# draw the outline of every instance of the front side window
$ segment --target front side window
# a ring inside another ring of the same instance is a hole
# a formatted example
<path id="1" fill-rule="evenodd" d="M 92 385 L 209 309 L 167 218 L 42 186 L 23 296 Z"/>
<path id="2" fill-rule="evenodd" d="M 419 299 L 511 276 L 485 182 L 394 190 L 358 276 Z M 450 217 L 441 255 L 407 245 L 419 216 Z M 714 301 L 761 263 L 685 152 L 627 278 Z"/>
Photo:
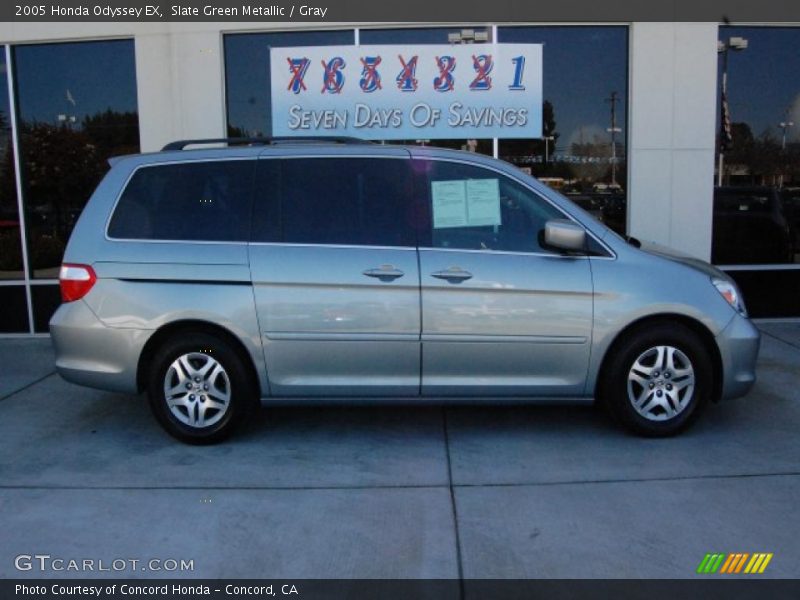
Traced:
<path id="1" fill-rule="evenodd" d="M 247 241 L 249 234 L 249 223 L 255 160 L 238 160 L 234 161 L 209 161 L 142 167 L 133 175 L 119 201 L 109 226 L 108 234 L 111 238 L 190 241 Z"/>
<path id="2" fill-rule="evenodd" d="M 535 193 L 500 173 L 479 167 L 454 162 L 436 161 L 426 161 L 421 171 L 427 172 L 426 194 L 430 218 L 431 247 L 440 248 L 540 253 L 552 251 L 544 247 L 541 239 L 546 221 L 565 217 L 562 213 Z"/>
<path id="3" fill-rule="evenodd" d="M 416 241 L 413 223 L 412 183 L 408 160 L 387 158 L 330 158 L 266 159 L 259 161 L 258 196 L 254 218 L 254 241 L 276 241 L 285 243 L 390 246 L 414 246 Z"/>

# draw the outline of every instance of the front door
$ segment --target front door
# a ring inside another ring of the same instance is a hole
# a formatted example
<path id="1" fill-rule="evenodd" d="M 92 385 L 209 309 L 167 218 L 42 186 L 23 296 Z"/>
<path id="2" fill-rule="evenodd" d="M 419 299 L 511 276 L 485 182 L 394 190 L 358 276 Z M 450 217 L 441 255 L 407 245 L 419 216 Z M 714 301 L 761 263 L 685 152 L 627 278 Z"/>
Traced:
<path id="1" fill-rule="evenodd" d="M 498 171 L 458 162 L 432 161 L 414 171 L 428 173 L 425 192 L 430 213 L 430 232 L 420 252 L 422 303 L 422 395 L 553 396 L 581 396 L 585 385 L 591 341 L 593 301 L 590 262 L 585 256 L 570 256 L 545 248 L 539 237 L 547 219 L 566 217 L 562 212 L 532 190 Z"/>

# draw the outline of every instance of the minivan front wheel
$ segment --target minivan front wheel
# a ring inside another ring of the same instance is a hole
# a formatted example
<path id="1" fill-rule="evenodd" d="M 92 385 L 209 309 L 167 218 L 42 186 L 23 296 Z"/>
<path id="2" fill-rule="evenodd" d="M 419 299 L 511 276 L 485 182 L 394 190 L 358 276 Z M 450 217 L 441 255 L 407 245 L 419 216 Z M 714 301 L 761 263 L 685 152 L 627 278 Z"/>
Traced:
<path id="1" fill-rule="evenodd" d="M 647 436 L 668 436 L 679 432 L 693 420 L 707 403 L 712 389 L 712 369 L 708 352 L 696 333 L 679 323 L 654 325 L 636 330 L 613 349 L 600 390 L 601 398 L 620 422 L 635 433 Z"/>
<path id="2" fill-rule="evenodd" d="M 225 342 L 215 336 L 203 333 L 184 333 L 166 342 L 156 353 L 151 362 L 147 389 L 151 408 L 159 423 L 173 436 L 188 443 L 212 443 L 227 437 L 243 418 L 251 402 L 252 389 L 246 372 L 236 352 Z"/>

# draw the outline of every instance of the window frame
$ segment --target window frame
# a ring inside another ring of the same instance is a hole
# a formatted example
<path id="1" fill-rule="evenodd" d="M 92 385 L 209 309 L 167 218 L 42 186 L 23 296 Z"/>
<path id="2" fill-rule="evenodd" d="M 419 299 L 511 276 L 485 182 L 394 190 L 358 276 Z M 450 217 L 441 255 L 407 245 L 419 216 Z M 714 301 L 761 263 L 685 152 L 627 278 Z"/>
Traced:
<path id="1" fill-rule="evenodd" d="M 104 235 L 106 241 L 127 243 L 212 244 L 243 245 L 248 244 L 296 247 L 368 248 L 399 250 L 434 250 L 448 252 L 490 253 L 501 255 L 539 256 L 553 258 L 616 260 L 617 256 L 613 250 L 587 227 L 546 196 L 526 182 L 495 166 L 451 157 L 410 155 L 406 157 L 395 155 L 359 153 L 321 154 L 265 155 L 231 157 L 201 158 L 189 160 L 172 160 L 138 165 L 131 170 L 117 194 L 106 219 Z M 223 241 L 113 238 L 109 235 L 108 230 L 120 200 L 130 181 L 140 169 L 177 164 L 208 162 L 313 159 L 330 159 L 334 158 L 360 159 L 390 159 L 408 161 L 428 161 L 451 162 L 484 169 L 510 179 L 561 213 L 562 217 L 580 226 L 601 250 L 602 254 L 589 254 L 573 255 L 557 253 L 541 253 L 485 249 L 435 248 L 430 242 L 432 223 L 432 216 L 426 189 L 429 182 L 427 176 L 414 175 L 414 168 L 410 169 L 414 190 L 411 202 L 424 222 L 413 228 L 416 245 L 408 246 L 304 243 L 276 241 L 256 241 L 252 239 L 252 224 L 256 203 L 256 185 L 258 173 L 258 163 L 253 170 L 253 184 L 250 203 L 251 225 L 247 241 Z"/>

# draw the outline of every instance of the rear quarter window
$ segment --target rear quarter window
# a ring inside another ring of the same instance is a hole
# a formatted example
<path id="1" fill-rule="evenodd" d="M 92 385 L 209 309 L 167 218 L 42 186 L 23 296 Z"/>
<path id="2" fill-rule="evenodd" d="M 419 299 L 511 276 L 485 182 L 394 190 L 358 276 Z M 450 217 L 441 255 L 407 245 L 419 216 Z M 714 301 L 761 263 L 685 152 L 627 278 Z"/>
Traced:
<path id="1" fill-rule="evenodd" d="M 203 161 L 141 167 L 132 176 L 118 202 L 108 228 L 109 237 L 119 239 L 193 241 L 248 241 L 255 160 L 229 160 L 225 161 Z"/>

